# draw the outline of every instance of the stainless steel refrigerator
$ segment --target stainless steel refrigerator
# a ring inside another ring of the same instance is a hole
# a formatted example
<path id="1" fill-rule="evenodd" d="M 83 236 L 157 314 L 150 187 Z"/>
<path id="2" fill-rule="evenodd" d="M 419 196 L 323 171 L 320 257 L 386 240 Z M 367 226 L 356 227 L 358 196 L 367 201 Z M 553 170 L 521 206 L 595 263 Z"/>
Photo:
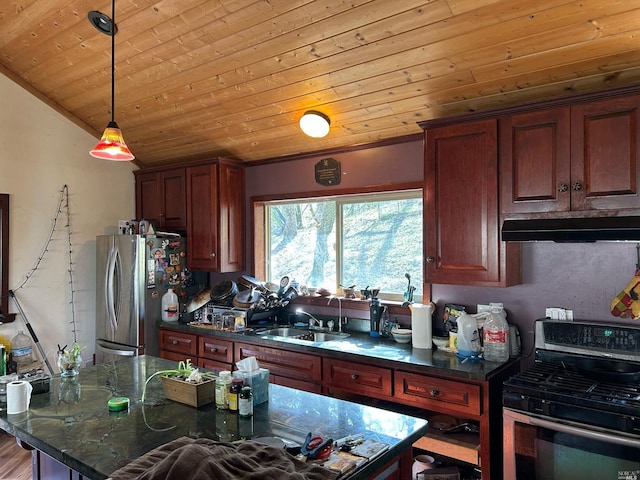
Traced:
<path id="1" fill-rule="evenodd" d="M 96 238 L 97 263 L 96 268 L 96 363 L 110 362 L 126 356 L 159 355 L 157 320 L 161 319 L 161 299 L 170 287 L 180 298 L 190 279 L 190 274 L 186 267 L 186 239 L 180 236 L 104 235 Z"/>

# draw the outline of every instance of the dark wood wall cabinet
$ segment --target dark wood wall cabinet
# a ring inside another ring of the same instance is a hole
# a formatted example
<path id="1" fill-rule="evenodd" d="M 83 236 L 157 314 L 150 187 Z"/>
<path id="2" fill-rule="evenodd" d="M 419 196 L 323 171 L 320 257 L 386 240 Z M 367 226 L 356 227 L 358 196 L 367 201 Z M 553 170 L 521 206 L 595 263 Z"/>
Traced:
<path id="1" fill-rule="evenodd" d="M 520 251 L 518 243 L 499 241 L 500 226 L 505 219 L 584 217 L 593 216 L 614 216 L 640 212 L 640 100 L 639 87 L 635 87 L 582 95 L 491 111 L 479 112 L 454 118 L 438 119 L 420 122 L 425 138 L 424 229 L 425 282 L 465 285 L 509 286 L 520 282 Z"/>
<path id="2" fill-rule="evenodd" d="M 500 150 L 502 209 L 505 214 L 568 213 L 572 216 L 612 210 L 640 208 L 639 184 L 640 96 L 636 95 L 553 108 L 501 117 Z"/>
<path id="3" fill-rule="evenodd" d="M 148 220 L 157 228 L 184 231 L 187 225 L 186 212 L 186 193 L 185 168 L 178 168 L 152 172 L 138 171 L 134 172 L 136 179 L 136 218 Z"/>
<path id="4" fill-rule="evenodd" d="M 520 282 L 520 245 L 500 242 L 499 233 L 500 224 L 498 182 L 497 119 L 488 119 L 433 128 L 425 131 L 424 237 L 425 279 L 426 283 L 496 286 L 509 286 Z"/>
<path id="5" fill-rule="evenodd" d="M 271 383 L 390 409 L 427 418 L 446 415 L 459 419 L 472 420 L 478 423 L 481 435 L 465 433 L 444 434 L 435 426 L 413 445 L 418 448 L 473 465 L 481 467 L 483 478 L 502 479 L 502 429 L 501 396 L 502 382 L 519 370 L 519 360 L 512 360 L 493 370 L 481 381 L 459 376 L 453 371 L 438 369 L 432 374 L 430 369 L 408 363 L 277 342 L 271 342 L 254 337 L 204 332 L 184 331 L 178 326 L 160 328 L 160 357 L 176 361 L 190 358 L 193 364 L 215 370 L 232 370 L 237 361 L 254 355 L 261 367 L 269 369 Z"/>
<path id="6" fill-rule="evenodd" d="M 183 168 L 160 170 L 141 170 L 134 172 L 136 179 L 136 216 L 151 221 L 154 227 L 186 233 L 187 241 L 187 264 L 190 269 L 201 271 L 228 272 L 242 271 L 245 267 L 244 236 L 245 228 L 245 194 L 244 167 L 241 163 L 222 158 L 218 158 L 212 161 L 189 164 Z"/>

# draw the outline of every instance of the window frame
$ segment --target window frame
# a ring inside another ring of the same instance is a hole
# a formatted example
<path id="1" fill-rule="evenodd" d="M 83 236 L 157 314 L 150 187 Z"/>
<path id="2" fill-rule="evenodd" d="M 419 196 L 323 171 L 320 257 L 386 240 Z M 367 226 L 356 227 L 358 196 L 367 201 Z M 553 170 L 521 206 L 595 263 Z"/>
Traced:
<path id="1" fill-rule="evenodd" d="M 408 182 L 403 184 L 380 185 L 348 189 L 334 189 L 322 191 L 296 192 L 275 195 L 253 196 L 250 200 L 252 216 L 253 246 L 252 250 L 254 271 L 255 278 L 266 278 L 267 271 L 265 254 L 267 237 L 265 217 L 267 209 L 265 205 L 269 202 L 283 202 L 310 201 L 340 197 L 344 197 L 360 195 L 369 195 L 397 193 L 401 194 L 408 191 L 419 191 L 424 199 L 422 182 Z M 385 299 L 392 302 L 401 301 L 397 294 Z M 425 289 L 427 285 L 423 283 L 423 296 L 429 292 Z M 420 301 L 420 297 L 416 295 L 413 301 Z M 424 276 L 424 262 L 421 269 Z M 424 210 L 423 212 L 423 231 L 424 229 Z"/>

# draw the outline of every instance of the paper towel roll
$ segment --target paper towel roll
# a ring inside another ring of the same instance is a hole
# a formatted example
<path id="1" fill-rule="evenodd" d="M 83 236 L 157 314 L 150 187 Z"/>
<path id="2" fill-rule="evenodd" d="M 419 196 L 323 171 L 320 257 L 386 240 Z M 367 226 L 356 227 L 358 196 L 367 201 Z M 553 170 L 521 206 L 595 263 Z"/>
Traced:
<path id="1" fill-rule="evenodd" d="M 19 414 L 27 411 L 29 407 L 31 395 L 33 387 L 28 381 L 13 381 L 7 384 L 7 414 Z"/>
<path id="2" fill-rule="evenodd" d="M 427 305 L 415 303 L 410 306 L 411 312 L 412 344 L 414 348 L 428 349 L 432 349 L 432 320 L 433 306 L 430 304 Z"/>

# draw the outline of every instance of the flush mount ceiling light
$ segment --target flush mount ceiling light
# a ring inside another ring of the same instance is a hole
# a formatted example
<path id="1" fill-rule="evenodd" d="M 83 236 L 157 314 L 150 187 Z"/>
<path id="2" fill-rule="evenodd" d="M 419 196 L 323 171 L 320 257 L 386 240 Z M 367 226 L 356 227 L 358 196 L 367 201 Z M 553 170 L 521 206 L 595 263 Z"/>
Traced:
<path id="1" fill-rule="evenodd" d="M 127 146 L 120 130 L 114 119 L 115 103 L 115 36 L 117 32 L 117 28 L 115 22 L 115 0 L 112 0 L 112 14 L 111 18 L 101 12 L 95 11 L 89 12 L 88 17 L 93 26 L 102 33 L 111 36 L 111 120 L 105 129 L 100 141 L 96 145 L 90 152 L 91 156 L 102 159 L 120 161 L 129 161 L 135 158 Z"/>
<path id="2" fill-rule="evenodd" d="M 322 138 L 328 134 L 330 127 L 330 120 L 328 116 L 318 111 L 310 110 L 304 113 L 299 122 L 301 130 L 307 135 L 314 138 Z"/>

